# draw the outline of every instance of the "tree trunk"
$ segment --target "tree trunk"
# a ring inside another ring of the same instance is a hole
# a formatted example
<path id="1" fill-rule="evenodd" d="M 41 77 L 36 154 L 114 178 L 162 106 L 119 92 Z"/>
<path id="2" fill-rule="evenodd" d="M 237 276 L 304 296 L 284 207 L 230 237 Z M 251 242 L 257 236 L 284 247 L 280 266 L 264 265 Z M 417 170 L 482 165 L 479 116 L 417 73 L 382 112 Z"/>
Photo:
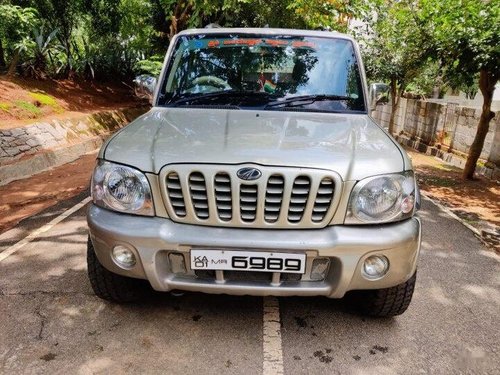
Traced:
<path id="1" fill-rule="evenodd" d="M 490 72 L 481 68 L 479 82 L 479 87 L 483 96 L 483 100 L 482 111 L 477 130 L 474 140 L 470 148 L 463 174 L 464 179 L 473 180 L 476 164 L 481 154 L 484 144 L 485 139 L 489 129 L 489 124 L 495 115 L 491 110 L 491 105 L 495 86 L 498 80 L 498 74 Z"/>
<path id="2" fill-rule="evenodd" d="M 190 2 L 185 3 L 181 2 L 178 2 L 172 15 L 170 18 L 169 39 L 170 41 L 174 35 L 181 31 L 185 29 L 187 21 L 191 14 L 192 8 L 192 3 Z"/>
<path id="3" fill-rule="evenodd" d="M 0 39 L 0 71 L 3 71 L 6 67 L 6 63 L 4 55 L 4 51 L 1 38 Z"/>
<path id="4" fill-rule="evenodd" d="M 400 102 L 399 97 L 399 93 L 401 92 L 398 88 L 397 80 L 395 79 L 391 79 L 390 87 L 391 93 L 391 111 L 388 130 L 391 135 L 394 134 L 395 126 L 395 116 Z"/>
<path id="5" fill-rule="evenodd" d="M 16 70 L 20 57 L 20 53 L 18 49 L 16 49 L 8 70 L 7 75 L 7 76 L 11 76 L 15 74 Z"/>

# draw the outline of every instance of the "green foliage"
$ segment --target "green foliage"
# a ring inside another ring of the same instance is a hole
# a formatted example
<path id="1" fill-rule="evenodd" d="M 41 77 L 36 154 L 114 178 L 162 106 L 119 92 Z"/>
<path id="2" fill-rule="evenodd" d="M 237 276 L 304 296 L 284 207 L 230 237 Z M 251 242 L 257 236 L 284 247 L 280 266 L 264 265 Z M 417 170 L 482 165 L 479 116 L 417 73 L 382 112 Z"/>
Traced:
<path id="1" fill-rule="evenodd" d="M 479 90 L 479 74 L 461 75 L 456 75 L 448 73 L 446 74 L 447 80 L 447 85 L 454 90 L 460 91 L 464 93 L 467 99 L 474 99 Z"/>
<path id="2" fill-rule="evenodd" d="M 495 87 L 500 78 L 500 6 L 497 0 L 441 0 L 437 3 L 431 0 L 420 0 L 418 16 L 420 22 L 429 28 L 430 38 L 434 42 L 435 56 L 447 69 L 449 75 L 453 76 L 461 83 L 471 87 L 472 77 L 479 75 L 479 88 L 483 96 L 482 112 L 478 124 L 476 134 L 470 148 L 463 175 L 464 179 L 473 179 L 476 166 L 484 145 L 490 122 L 496 114 L 490 110 Z"/>
<path id="3" fill-rule="evenodd" d="M 14 103 L 16 107 L 28 113 L 33 117 L 37 117 L 41 115 L 41 110 L 32 103 L 26 101 L 20 100 L 16 100 Z"/>
<path id="4" fill-rule="evenodd" d="M 30 92 L 29 95 L 33 100 L 33 102 L 40 106 L 46 106 L 51 107 L 51 109 L 57 113 L 62 113 L 64 112 L 64 108 L 58 103 L 54 97 L 49 95 L 42 92 Z"/>
<path id="5" fill-rule="evenodd" d="M 222 26 L 243 27 L 324 28 L 348 32 L 349 19 L 360 19 L 367 22 L 370 35 L 362 38 L 367 72 L 371 78 L 381 81 L 396 81 L 402 90 L 409 84 L 411 90 L 428 94 L 431 77 L 423 68 L 431 51 L 435 51 L 442 63 L 441 78 L 455 87 L 472 87 L 478 68 L 485 66 L 492 71 L 500 71 L 498 64 L 499 34 L 499 6 L 492 0 L 370 0 L 102 0 L 1 0 L 0 5 L 0 67 L 12 61 L 17 65 L 15 53 L 20 52 L 20 68 L 26 74 L 37 76 L 51 75 L 56 77 L 77 74 L 90 79 L 114 75 L 123 78 L 139 73 L 156 73 L 172 36 L 183 29 L 217 23 Z"/>
<path id="6" fill-rule="evenodd" d="M 147 59 L 138 61 L 135 66 L 135 70 L 139 73 L 143 74 L 147 74 L 153 76 L 159 76 L 162 68 L 163 62 L 163 56 L 159 55 L 155 55 Z"/>
<path id="7" fill-rule="evenodd" d="M 5 68 L 6 64 L 6 60 L 12 59 L 15 54 L 16 44 L 20 42 L 23 38 L 27 36 L 31 30 L 33 28 L 39 24 L 38 13 L 35 8 L 27 7 L 23 8 L 19 6 L 7 4 L 0 4 L 0 69 Z"/>
<path id="8" fill-rule="evenodd" d="M 58 73 L 63 73 L 63 75 L 70 75 L 73 70 L 73 60 L 74 38 L 75 34 L 81 25 L 82 21 L 87 11 L 83 3 L 84 0 L 31 0 L 32 6 L 36 8 L 45 26 L 50 30 L 57 30 L 57 39 L 61 47 L 61 51 L 64 55 L 64 59 L 60 58 L 59 62 L 64 65 L 57 68 Z"/>
<path id="9" fill-rule="evenodd" d="M 30 92 L 29 94 L 31 98 L 36 101 L 43 105 L 54 107 L 59 105 L 58 104 L 55 98 L 47 94 L 46 94 L 39 92 Z"/>
<path id="10" fill-rule="evenodd" d="M 418 75 L 413 78 L 406 87 L 405 92 L 417 97 L 429 98 L 433 96 L 435 89 L 439 90 L 438 96 L 442 97 L 445 89 L 445 85 L 442 79 L 442 70 L 437 62 L 430 60 L 424 63 Z"/>
<path id="11" fill-rule="evenodd" d="M 0 18 L 0 69 L 6 65 L 5 59 L 24 74 L 36 77 L 63 77 L 79 75 L 89 79 L 112 77 L 122 79 L 140 73 L 158 74 L 170 40 L 174 34 L 186 28 L 203 27 L 212 22 L 222 26 L 237 27 L 326 28 L 346 31 L 349 18 L 359 17 L 364 3 L 360 0 L 180 0 L 2 0 L 1 13 L 7 16 Z M 17 6 L 10 3 L 23 5 Z"/>
<path id="12" fill-rule="evenodd" d="M 395 81 L 403 88 L 419 74 L 429 55 L 429 47 L 425 29 L 421 28 L 414 17 L 413 3 L 408 1 L 389 0 L 380 3 L 374 2 L 372 11 L 374 15 L 369 23 L 371 33 L 364 36 L 360 34 L 359 38 L 363 40 L 362 49 L 368 74 L 371 79 L 382 81 Z"/>
<path id="13" fill-rule="evenodd" d="M 355 18 L 363 18 L 370 9 L 368 2 L 356 0 L 293 0 L 288 2 L 287 8 L 295 13 L 296 18 L 308 28 L 313 29 L 330 29 L 345 32 L 348 30 L 348 24 L 350 19 Z"/>
<path id="14" fill-rule="evenodd" d="M 384 1 L 372 0 L 370 10 L 372 17 L 367 19 L 369 32 L 358 36 L 362 41 L 361 46 L 368 77 L 374 81 L 390 82 L 392 110 L 389 123 L 389 132 L 393 134 L 395 123 L 394 119 L 399 103 L 399 99 L 404 92 L 408 84 L 416 78 L 421 72 L 430 55 L 430 46 L 426 30 L 414 16 L 416 2 L 409 0 L 388 0 Z"/>
<path id="15" fill-rule="evenodd" d="M 435 56 L 447 67 L 449 76 L 460 77 L 462 82 L 470 86 L 478 72 L 483 69 L 493 73 L 498 78 L 500 74 L 500 6 L 497 0 L 442 0 L 438 2 L 431 0 L 421 0 L 418 12 L 419 21 L 427 26 L 435 51 Z"/>
<path id="16" fill-rule="evenodd" d="M 43 26 L 42 28 L 33 30 L 33 37 L 24 37 L 20 42 L 15 45 L 17 50 L 25 55 L 23 66 L 26 74 L 35 77 L 45 77 L 47 68 L 47 60 L 51 57 L 51 52 L 55 53 L 60 47 L 56 42 L 57 29 L 48 34 L 44 34 Z"/>
<path id="17" fill-rule="evenodd" d="M 5 112 L 9 112 L 11 108 L 12 107 L 10 103 L 2 102 L 0 102 L 0 110 L 4 111 Z"/>
<path id="18" fill-rule="evenodd" d="M 7 44 L 17 42 L 29 33 L 33 27 L 39 24 L 38 13 L 36 9 L 29 7 L 24 8 L 14 5 L 5 4 L 0 6 L 0 36 Z"/>

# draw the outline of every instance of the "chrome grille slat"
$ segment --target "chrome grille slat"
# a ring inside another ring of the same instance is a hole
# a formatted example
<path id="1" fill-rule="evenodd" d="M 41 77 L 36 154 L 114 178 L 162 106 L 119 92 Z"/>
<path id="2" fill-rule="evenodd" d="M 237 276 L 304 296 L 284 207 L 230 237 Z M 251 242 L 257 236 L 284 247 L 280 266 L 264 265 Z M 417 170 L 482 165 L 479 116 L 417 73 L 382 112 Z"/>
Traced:
<path id="1" fill-rule="evenodd" d="M 266 222 L 274 223 L 278 221 L 283 199 L 284 187 L 284 177 L 280 175 L 271 175 L 267 181 L 265 202 L 264 211 L 264 218 Z"/>
<path id="2" fill-rule="evenodd" d="M 323 178 L 320 183 L 318 189 L 315 200 L 314 205 L 312 209 L 311 220 L 314 222 L 321 222 L 327 214 L 328 210 L 331 205 L 333 199 L 334 189 L 335 185 L 333 180 L 329 178 Z"/>
<path id="3" fill-rule="evenodd" d="M 241 202 L 252 203 L 256 203 L 257 201 L 257 196 L 247 196 L 242 195 L 240 196 L 240 200 Z"/>
<path id="4" fill-rule="evenodd" d="M 208 219 L 209 217 L 207 190 L 205 179 L 202 173 L 198 172 L 192 172 L 189 176 L 189 184 L 190 196 L 193 206 L 195 215 L 201 219 Z"/>
<path id="5" fill-rule="evenodd" d="M 290 198 L 290 203 L 288 211 L 288 221 L 295 223 L 300 222 L 303 216 L 304 211 L 309 197 L 311 181 L 309 177 L 305 176 L 297 176 L 293 182 Z"/>
<path id="6" fill-rule="evenodd" d="M 223 172 L 218 172 L 214 177 L 214 188 L 215 202 L 219 219 L 223 221 L 230 221 L 232 218 L 232 207 L 231 184 L 231 178 L 227 173 Z"/>
<path id="7" fill-rule="evenodd" d="M 258 186 L 255 184 L 248 185 L 242 184 L 240 186 L 240 216 L 243 221 L 248 222 L 253 222 L 256 218 L 257 212 L 258 190 Z"/>
<path id="8" fill-rule="evenodd" d="M 172 220 L 182 223 L 232 227 L 287 228 L 295 227 L 306 228 L 317 228 L 326 226 L 332 218 L 340 198 L 339 193 L 341 185 L 340 177 L 333 172 L 324 170 L 283 167 L 258 167 L 262 173 L 261 177 L 254 181 L 243 181 L 235 175 L 242 165 L 198 165 L 180 164 L 166 166 L 160 173 L 160 181 L 169 216 Z"/>
<path id="9" fill-rule="evenodd" d="M 180 217 L 185 217 L 186 215 L 184 196 L 182 192 L 182 189 L 179 176 L 175 171 L 167 175 L 167 185 L 168 189 L 169 197 L 172 202 L 176 215 Z"/>

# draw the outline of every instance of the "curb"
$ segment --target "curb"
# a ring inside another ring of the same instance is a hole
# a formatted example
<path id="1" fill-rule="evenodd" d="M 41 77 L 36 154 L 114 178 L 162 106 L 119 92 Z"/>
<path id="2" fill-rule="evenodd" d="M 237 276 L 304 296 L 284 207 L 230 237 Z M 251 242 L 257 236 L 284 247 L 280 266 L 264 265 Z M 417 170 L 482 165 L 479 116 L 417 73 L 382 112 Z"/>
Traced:
<path id="1" fill-rule="evenodd" d="M 432 203 L 451 217 L 459 222 L 474 233 L 475 236 L 485 245 L 489 248 L 493 247 L 493 250 L 500 254 L 500 248 L 499 248 L 490 242 L 488 242 L 483 234 L 483 231 L 481 231 L 467 223 L 464 219 L 461 218 L 448 208 L 429 196 L 429 195 L 422 191 L 420 191 L 422 196 L 423 196 Z"/>
<path id="2" fill-rule="evenodd" d="M 11 164 L 0 166 L 0 187 L 13 181 L 27 178 L 35 174 L 43 172 L 47 170 L 73 161 L 85 154 L 97 150 L 103 143 L 106 138 L 110 136 L 110 133 L 90 138 L 80 143 L 74 144 L 51 150 L 47 150 Z"/>

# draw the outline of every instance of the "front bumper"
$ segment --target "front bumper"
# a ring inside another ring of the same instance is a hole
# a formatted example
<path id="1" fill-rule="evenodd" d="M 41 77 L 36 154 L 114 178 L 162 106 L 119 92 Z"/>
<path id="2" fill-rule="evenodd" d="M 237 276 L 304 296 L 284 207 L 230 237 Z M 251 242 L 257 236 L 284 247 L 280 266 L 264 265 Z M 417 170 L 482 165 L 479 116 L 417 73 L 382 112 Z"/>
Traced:
<path id="1" fill-rule="evenodd" d="M 331 226 L 321 229 L 283 229 L 279 230 L 222 228 L 180 224 L 164 218 L 135 216 L 113 212 L 91 205 L 88 212 L 88 221 L 91 237 L 97 257 L 102 265 L 112 272 L 126 276 L 149 280 L 154 289 L 160 291 L 181 290 L 240 295 L 311 296 L 326 296 L 332 298 L 341 298 L 349 290 L 388 288 L 407 281 L 416 270 L 420 245 L 421 221 L 416 217 L 397 223 L 369 226 Z M 330 266 L 323 281 L 282 281 L 228 280 L 218 277 L 212 280 L 196 276 L 189 266 L 189 253 L 192 248 L 201 248 L 306 252 L 309 265 L 315 257 L 330 258 Z M 389 259 L 390 267 L 386 275 L 379 280 L 367 280 L 362 276 L 361 267 L 367 257 L 374 254 L 384 255 Z M 138 261 L 134 267 L 126 270 L 118 266 L 111 257 L 112 248 L 118 244 L 125 245 L 134 251 Z M 172 252 L 184 254 L 186 272 L 173 272 L 169 256 Z"/>

